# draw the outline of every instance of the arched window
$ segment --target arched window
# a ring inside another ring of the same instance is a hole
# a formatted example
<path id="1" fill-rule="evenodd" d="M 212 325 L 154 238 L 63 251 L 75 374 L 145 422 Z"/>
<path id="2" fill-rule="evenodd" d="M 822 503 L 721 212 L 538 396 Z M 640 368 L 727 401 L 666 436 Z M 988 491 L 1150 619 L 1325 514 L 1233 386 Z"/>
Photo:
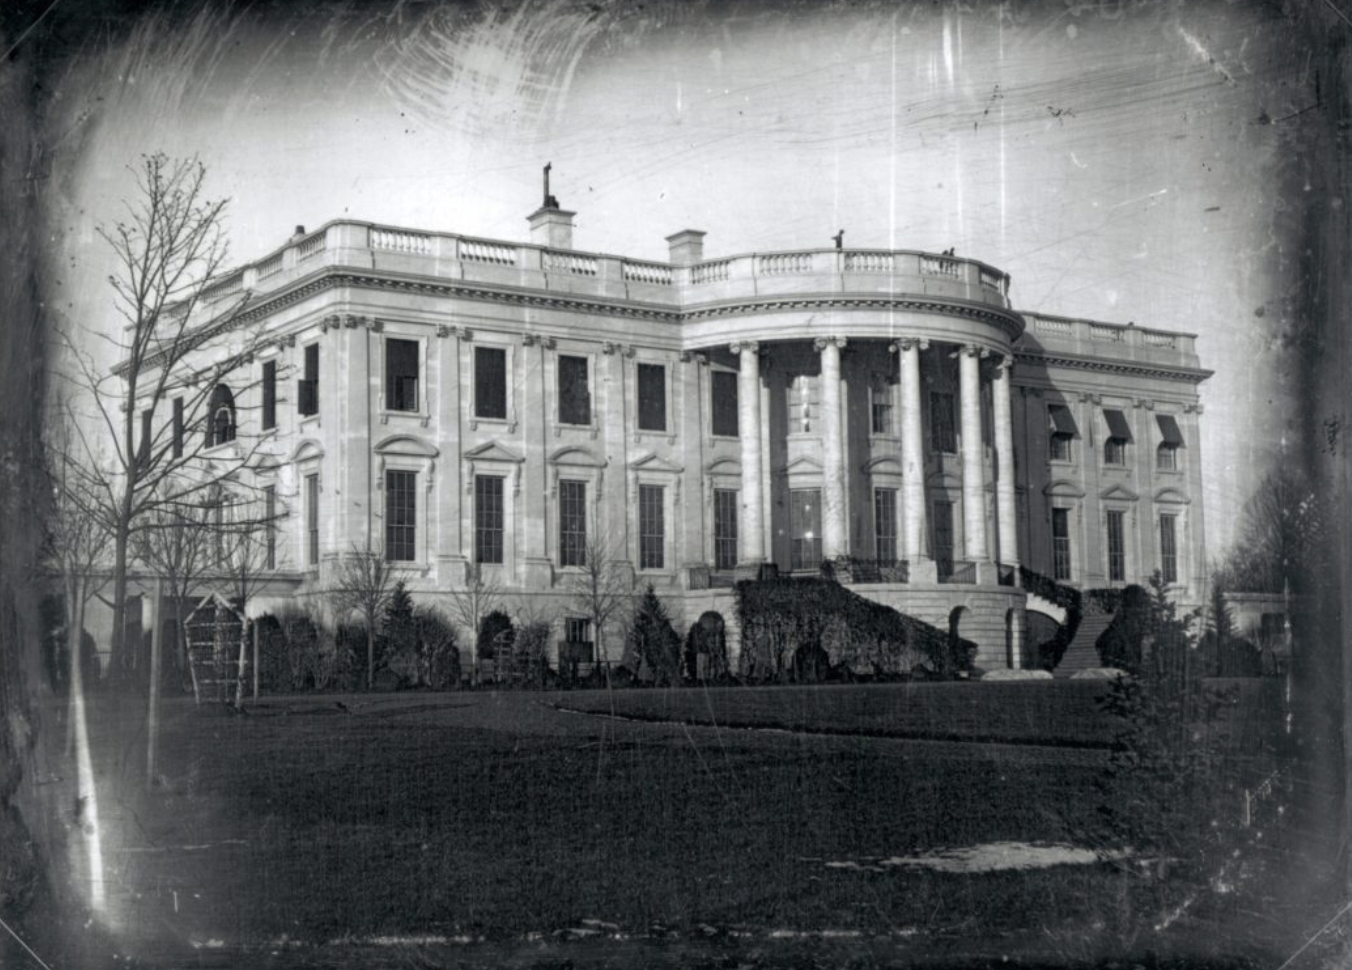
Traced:
<path id="1" fill-rule="evenodd" d="M 206 437 L 206 447 L 211 447 L 235 440 L 236 434 L 236 414 L 233 394 L 225 384 L 217 384 L 213 390 L 210 399 Z"/>

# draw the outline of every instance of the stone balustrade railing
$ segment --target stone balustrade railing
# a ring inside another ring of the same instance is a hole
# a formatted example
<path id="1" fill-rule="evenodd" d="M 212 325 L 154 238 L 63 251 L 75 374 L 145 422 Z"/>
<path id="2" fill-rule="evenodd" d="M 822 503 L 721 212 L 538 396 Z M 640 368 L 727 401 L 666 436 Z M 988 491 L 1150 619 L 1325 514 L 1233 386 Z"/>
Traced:
<path id="1" fill-rule="evenodd" d="M 1144 352 L 1165 351 L 1190 355 L 1195 353 L 1194 334 L 1160 331 L 1135 326 L 1131 324 L 1122 325 L 1066 318 L 1024 314 L 1028 334 L 1039 342 L 1050 340 L 1050 345 L 1057 345 L 1067 341 L 1082 344 L 1086 350 L 1102 344 L 1112 344 L 1139 349 Z M 1122 353 L 1121 347 L 1105 348 L 1100 352 L 1116 354 Z"/>

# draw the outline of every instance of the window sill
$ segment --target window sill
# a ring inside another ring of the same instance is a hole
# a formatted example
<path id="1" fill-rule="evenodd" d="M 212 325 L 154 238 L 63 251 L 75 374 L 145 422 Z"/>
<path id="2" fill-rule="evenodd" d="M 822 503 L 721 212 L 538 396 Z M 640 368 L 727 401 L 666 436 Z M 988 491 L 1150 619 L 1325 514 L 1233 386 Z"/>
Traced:
<path id="1" fill-rule="evenodd" d="M 392 418 L 398 420 L 406 419 L 419 420 L 425 428 L 430 420 L 430 414 L 422 410 L 405 410 L 382 408 L 376 411 L 381 424 L 388 424 Z"/>

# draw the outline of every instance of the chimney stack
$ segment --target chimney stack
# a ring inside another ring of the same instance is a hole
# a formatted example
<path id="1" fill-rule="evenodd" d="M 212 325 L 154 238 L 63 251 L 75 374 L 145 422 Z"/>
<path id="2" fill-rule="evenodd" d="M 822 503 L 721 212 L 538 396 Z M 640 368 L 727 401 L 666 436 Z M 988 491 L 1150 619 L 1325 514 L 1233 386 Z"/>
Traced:
<path id="1" fill-rule="evenodd" d="M 703 239 L 707 233 L 699 230 L 687 229 L 666 237 L 669 247 L 669 262 L 675 266 L 689 266 L 703 261 Z"/>

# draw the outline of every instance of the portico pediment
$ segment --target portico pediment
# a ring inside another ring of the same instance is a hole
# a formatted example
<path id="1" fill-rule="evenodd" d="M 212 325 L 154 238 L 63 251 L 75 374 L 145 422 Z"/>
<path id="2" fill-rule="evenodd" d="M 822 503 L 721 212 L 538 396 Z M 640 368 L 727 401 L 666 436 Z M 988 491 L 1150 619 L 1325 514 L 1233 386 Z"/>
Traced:
<path id="1" fill-rule="evenodd" d="M 1048 483 L 1042 490 L 1043 494 L 1050 497 L 1077 498 L 1083 498 L 1086 493 L 1084 489 L 1073 481 L 1065 479 L 1059 479 Z"/>
<path id="2" fill-rule="evenodd" d="M 500 462 L 518 464 L 523 462 L 524 458 L 495 441 L 490 441 L 476 447 L 464 453 L 463 458 L 468 461 L 483 462 Z"/>
<path id="3" fill-rule="evenodd" d="M 606 466 L 606 461 L 600 458 L 587 448 L 574 445 L 569 445 L 556 450 L 547 458 L 550 464 L 599 468 Z"/>
<path id="4" fill-rule="evenodd" d="M 428 442 L 418 436 L 403 434 L 395 434 L 387 437 L 378 443 L 374 449 L 375 453 L 384 455 L 393 454 L 430 458 L 436 458 L 439 454 L 439 450 Z"/>
<path id="5" fill-rule="evenodd" d="M 631 463 L 630 468 L 635 471 L 651 471 L 678 474 L 684 471 L 683 466 L 678 465 L 656 454 L 650 454 Z"/>
<path id="6" fill-rule="evenodd" d="M 1190 504 L 1190 498 L 1176 488 L 1169 487 L 1165 487 L 1158 490 L 1153 497 L 1154 502 L 1158 504 Z"/>
<path id="7" fill-rule="evenodd" d="M 1104 500 L 1109 500 L 1133 502 L 1138 501 L 1139 495 L 1122 485 L 1118 484 L 1114 484 L 1100 493 L 1100 498 Z"/>

